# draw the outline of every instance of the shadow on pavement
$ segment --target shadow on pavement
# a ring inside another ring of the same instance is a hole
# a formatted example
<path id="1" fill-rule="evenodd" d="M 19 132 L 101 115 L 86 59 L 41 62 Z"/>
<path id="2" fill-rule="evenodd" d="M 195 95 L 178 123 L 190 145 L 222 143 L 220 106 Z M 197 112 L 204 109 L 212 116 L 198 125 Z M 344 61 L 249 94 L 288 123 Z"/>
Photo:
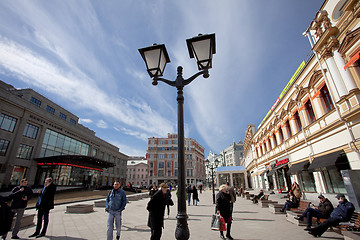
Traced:
<path id="1" fill-rule="evenodd" d="M 233 221 L 270 221 L 268 222 L 272 221 L 276 221 L 275 220 L 271 219 L 265 219 L 249 218 L 233 218 Z"/>
<path id="2" fill-rule="evenodd" d="M 150 228 L 144 225 L 140 226 L 131 227 L 124 225 L 122 225 L 122 231 L 129 231 L 144 232 L 150 232 Z"/>

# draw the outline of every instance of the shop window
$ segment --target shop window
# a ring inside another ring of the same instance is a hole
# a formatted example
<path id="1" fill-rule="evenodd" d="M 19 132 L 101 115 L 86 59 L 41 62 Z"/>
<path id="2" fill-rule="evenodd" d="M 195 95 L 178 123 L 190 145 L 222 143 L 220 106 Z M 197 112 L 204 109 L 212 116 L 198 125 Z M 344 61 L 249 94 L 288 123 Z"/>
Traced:
<path id="1" fill-rule="evenodd" d="M 12 174 L 10 180 L 10 184 L 12 185 L 16 185 L 20 184 L 20 180 L 24 178 L 26 172 L 26 168 L 24 167 L 19 166 L 15 166 L 13 169 Z"/>
<path id="2" fill-rule="evenodd" d="M 307 114 L 309 122 L 309 124 L 313 123 L 316 120 L 312 105 L 310 99 L 303 105 L 305 106 L 305 110 Z"/>
<path id="3" fill-rule="evenodd" d="M 35 126 L 31 124 L 27 123 L 24 130 L 23 135 L 23 136 L 28 137 L 34 139 L 36 139 L 39 128 L 40 127 Z"/>
<path id="4" fill-rule="evenodd" d="M 26 145 L 22 144 L 20 144 L 16 157 L 20 159 L 25 159 L 29 160 L 31 159 L 31 155 L 33 150 L 33 147 L 31 146 Z"/>
<path id="5" fill-rule="evenodd" d="M 0 156 L 5 156 L 9 145 L 9 141 L 4 139 L 0 139 Z"/>
<path id="6" fill-rule="evenodd" d="M 321 100 L 325 107 L 325 113 L 327 113 L 334 109 L 334 106 L 331 97 L 329 93 L 329 91 L 326 85 L 325 85 L 321 88 L 320 92 L 320 96 Z"/>
<path id="7" fill-rule="evenodd" d="M 299 175 L 299 176 L 303 190 L 307 192 L 316 192 L 316 189 L 314 177 L 312 173 L 306 170 L 303 170 Z"/>
<path id="8" fill-rule="evenodd" d="M 327 170 L 322 170 L 321 173 L 325 182 L 325 185 L 328 193 L 342 193 L 346 194 L 347 193 L 345 187 L 340 171 L 337 169 L 331 169 Z"/>
<path id="9" fill-rule="evenodd" d="M 1 114 L 0 117 L 0 129 L 11 132 L 13 132 L 14 129 L 16 124 L 17 119 L 14 118 L 10 116 L 3 114 Z"/>

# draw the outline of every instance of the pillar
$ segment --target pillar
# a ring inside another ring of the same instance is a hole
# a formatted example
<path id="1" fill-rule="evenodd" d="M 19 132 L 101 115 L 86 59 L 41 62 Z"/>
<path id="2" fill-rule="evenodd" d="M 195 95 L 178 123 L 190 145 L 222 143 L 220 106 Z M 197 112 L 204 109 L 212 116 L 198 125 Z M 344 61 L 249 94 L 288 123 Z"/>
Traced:
<path id="1" fill-rule="evenodd" d="M 230 186 L 231 186 L 235 185 L 233 183 L 233 173 L 230 172 L 229 175 L 230 173 Z"/>
<path id="2" fill-rule="evenodd" d="M 329 72 L 334 82 L 335 86 L 334 86 L 336 91 L 339 95 L 340 98 L 348 93 L 347 92 L 345 85 L 343 81 L 340 73 L 337 67 L 333 56 L 326 58 L 326 63 L 327 63 Z"/>
<path id="3" fill-rule="evenodd" d="M 246 170 L 243 174 L 244 174 L 245 184 L 245 188 L 248 189 L 249 187 L 247 175 L 247 174 Z"/>
<path id="4" fill-rule="evenodd" d="M 357 89 L 357 87 L 349 71 L 344 69 L 345 65 L 345 62 L 341 55 L 338 51 L 334 51 L 334 59 L 338 67 L 340 73 L 343 79 L 347 91 L 350 91 L 354 89 Z"/>

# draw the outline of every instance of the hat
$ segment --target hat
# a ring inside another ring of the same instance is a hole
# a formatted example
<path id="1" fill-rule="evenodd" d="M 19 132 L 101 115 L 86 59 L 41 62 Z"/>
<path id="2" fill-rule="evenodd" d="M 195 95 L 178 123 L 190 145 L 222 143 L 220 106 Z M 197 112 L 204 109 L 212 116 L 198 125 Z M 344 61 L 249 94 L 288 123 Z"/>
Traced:
<path id="1" fill-rule="evenodd" d="M 325 196 L 321 194 L 317 197 L 320 198 L 325 198 Z"/>
<path id="2" fill-rule="evenodd" d="M 337 194 L 336 197 L 338 199 L 342 197 L 345 198 L 345 195 L 340 193 L 341 194 Z"/>
<path id="3" fill-rule="evenodd" d="M 165 183 L 161 183 L 160 186 L 160 188 L 168 188 L 168 185 Z"/>

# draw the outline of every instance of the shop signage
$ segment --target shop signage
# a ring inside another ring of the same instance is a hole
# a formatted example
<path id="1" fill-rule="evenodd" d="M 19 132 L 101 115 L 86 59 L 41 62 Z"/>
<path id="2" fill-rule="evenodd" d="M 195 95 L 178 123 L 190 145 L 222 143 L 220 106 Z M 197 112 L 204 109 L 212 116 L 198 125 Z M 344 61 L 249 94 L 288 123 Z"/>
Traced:
<path id="1" fill-rule="evenodd" d="M 47 162 L 40 162 L 36 164 L 39 166 L 69 166 L 81 168 L 92 170 L 101 171 L 102 173 L 103 169 L 92 168 L 90 167 L 82 166 L 74 164 L 66 163 Z"/>
<path id="2" fill-rule="evenodd" d="M 277 166 L 288 163 L 289 161 L 289 159 L 287 158 L 279 160 L 277 160 L 275 161 L 275 165 Z"/>

